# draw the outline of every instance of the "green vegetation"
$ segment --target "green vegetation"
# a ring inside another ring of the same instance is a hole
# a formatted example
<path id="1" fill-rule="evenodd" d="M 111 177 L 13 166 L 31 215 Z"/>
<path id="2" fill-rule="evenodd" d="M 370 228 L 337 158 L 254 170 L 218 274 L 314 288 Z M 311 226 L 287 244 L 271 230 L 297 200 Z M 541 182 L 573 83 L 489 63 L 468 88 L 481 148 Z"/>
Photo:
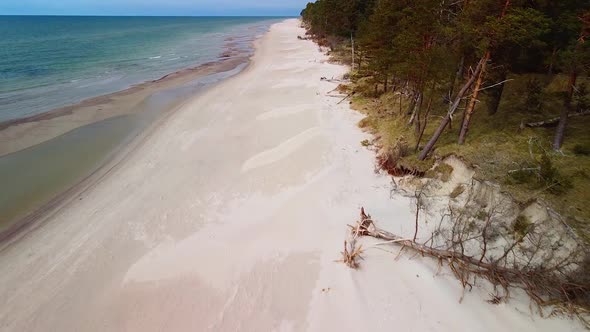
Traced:
<path id="1" fill-rule="evenodd" d="M 464 186 L 460 184 L 455 187 L 453 191 L 449 194 L 450 198 L 454 199 L 456 198 L 464 192 L 465 190 Z M 483 220 L 485 219 L 483 218 L 477 218 Z M 477 216 L 479 217 L 479 213 Z"/>
<path id="2" fill-rule="evenodd" d="M 523 215 L 519 215 L 515 220 L 512 225 L 512 229 L 516 237 L 521 239 L 525 237 L 528 232 L 531 225 L 531 223 L 527 217 Z"/>
<path id="3" fill-rule="evenodd" d="M 453 167 L 445 163 L 441 163 L 432 168 L 428 170 L 427 170 L 424 176 L 430 178 L 439 178 L 441 181 L 446 182 L 449 180 L 451 175 L 453 171 Z"/>
<path id="4" fill-rule="evenodd" d="M 387 166 L 415 170 L 425 176 L 445 179 L 444 170 L 432 169 L 436 160 L 455 154 L 476 169 L 476 177 L 498 183 L 518 200 L 524 202 L 539 198 L 548 202 L 582 233 L 589 232 L 590 206 L 587 202 L 590 189 L 590 115 L 589 71 L 590 66 L 590 3 L 572 0 L 556 1 L 525 1 L 483 0 L 476 1 L 338 0 L 319 0 L 306 6 L 302 16 L 310 34 L 323 45 L 329 46 L 334 59 L 354 65 L 350 77 L 353 83 L 347 88 L 353 93 L 352 106 L 367 115 L 358 125 L 374 133 Z"/>

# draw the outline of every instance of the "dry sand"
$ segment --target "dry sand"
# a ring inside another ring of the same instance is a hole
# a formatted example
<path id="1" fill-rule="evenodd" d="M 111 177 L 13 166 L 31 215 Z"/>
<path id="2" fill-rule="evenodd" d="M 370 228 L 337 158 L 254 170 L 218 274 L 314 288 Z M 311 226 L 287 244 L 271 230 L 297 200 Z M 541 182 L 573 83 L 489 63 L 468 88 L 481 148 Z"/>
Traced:
<path id="1" fill-rule="evenodd" d="M 476 288 L 459 303 L 461 292 L 460 284 L 444 270 L 436 276 L 437 266 L 431 260 L 402 255 L 397 261 L 392 253 L 368 248 L 360 270 L 352 270 L 337 262 L 346 232 L 346 224 L 354 222 L 362 205 L 385 227 L 412 233 L 413 210 L 407 198 L 390 197 L 390 178 L 373 173 L 373 153 L 361 147 L 360 141 L 368 137 L 355 126 L 361 116 L 326 95 L 336 84 L 320 81 L 320 77 L 339 77 L 347 68 L 325 62 L 326 58 L 311 41 L 297 40 L 304 32 L 293 19 L 275 25 L 257 43 L 257 53 L 246 71 L 214 87 L 178 110 L 106 177 L 63 208 L 48 216 L 41 226 L 0 251 L 0 329 L 7 331 L 267 331 L 271 330 L 354 331 L 445 331 L 562 331 L 582 328 L 576 322 L 565 319 L 542 319 L 529 313 L 528 303 L 522 296 L 497 306 L 486 303 L 487 290 Z"/>

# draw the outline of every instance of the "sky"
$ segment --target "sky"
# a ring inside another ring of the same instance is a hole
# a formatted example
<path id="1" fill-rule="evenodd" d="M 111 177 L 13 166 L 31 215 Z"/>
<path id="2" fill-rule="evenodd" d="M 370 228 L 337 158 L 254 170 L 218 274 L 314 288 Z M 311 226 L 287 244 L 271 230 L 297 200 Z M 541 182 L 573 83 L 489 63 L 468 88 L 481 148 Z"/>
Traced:
<path id="1" fill-rule="evenodd" d="M 0 15 L 114 15 L 197 16 L 282 16 L 297 16 L 309 0 L 0 0 Z"/>

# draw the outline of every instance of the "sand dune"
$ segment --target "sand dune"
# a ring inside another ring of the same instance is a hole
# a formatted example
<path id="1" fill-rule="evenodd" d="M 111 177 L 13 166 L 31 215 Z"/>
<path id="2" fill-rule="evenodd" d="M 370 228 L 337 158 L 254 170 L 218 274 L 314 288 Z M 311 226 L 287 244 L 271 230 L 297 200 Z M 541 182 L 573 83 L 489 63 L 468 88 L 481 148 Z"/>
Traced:
<path id="1" fill-rule="evenodd" d="M 446 270 L 438 274 L 435 262 L 405 255 L 394 261 L 395 253 L 368 248 L 360 270 L 352 270 L 337 262 L 348 223 L 353 223 L 363 205 L 376 219 L 400 232 L 413 232 L 411 203 L 404 197 L 390 197 L 390 178 L 373 172 L 374 155 L 359 144 L 368 137 L 355 126 L 362 116 L 325 94 L 336 87 L 320 77 L 340 77 L 347 69 L 327 62 L 314 43 L 296 39 L 304 33 L 296 19 L 274 25 L 257 43 L 257 51 L 250 66 L 240 74 L 208 90 L 177 111 L 100 182 L 48 217 L 43 224 L 0 252 L 0 330 L 7 331 L 298 331 L 303 330 L 318 331 L 560 331 L 582 329 L 577 323 L 566 319 L 543 319 L 530 315 L 527 299 L 517 296 L 510 304 L 490 305 L 486 290 L 476 288 L 459 303 L 461 287 Z"/>

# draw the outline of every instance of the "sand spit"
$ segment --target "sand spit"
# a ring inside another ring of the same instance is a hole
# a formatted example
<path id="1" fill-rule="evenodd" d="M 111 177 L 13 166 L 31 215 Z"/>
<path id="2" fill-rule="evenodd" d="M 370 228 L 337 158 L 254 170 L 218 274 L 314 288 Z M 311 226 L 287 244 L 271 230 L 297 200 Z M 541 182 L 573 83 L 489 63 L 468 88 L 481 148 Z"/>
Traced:
<path id="1" fill-rule="evenodd" d="M 531 315 L 524 296 L 497 306 L 487 303 L 488 293 L 477 287 L 460 302 L 461 287 L 448 271 L 437 272 L 436 262 L 407 255 L 395 260 L 394 248 L 367 249 L 360 270 L 352 270 L 337 262 L 348 224 L 354 222 L 362 205 L 383 225 L 389 223 L 409 233 L 413 231 L 411 201 L 401 196 L 390 197 L 391 184 L 389 177 L 373 173 L 374 154 L 360 146 L 360 141 L 369 137 L 355 126 L 362 116 L 325 94 L 336 87 L 320 77 L 340 77 L 347 68 L 329 63 L 313 42 L 296 39 L 304 33 L 296 19 L 274 25 L 259 41 L 252 63 L 246 70 L 203 93 L 177 111 L 138 147 L 118 168 L 66 206 L 55 212 L 42 226 L 0 251 L 0 331 L 302 331 L 560 331 L 582 329 L 576 322 L 561 318 L 543 319 Z"/>

